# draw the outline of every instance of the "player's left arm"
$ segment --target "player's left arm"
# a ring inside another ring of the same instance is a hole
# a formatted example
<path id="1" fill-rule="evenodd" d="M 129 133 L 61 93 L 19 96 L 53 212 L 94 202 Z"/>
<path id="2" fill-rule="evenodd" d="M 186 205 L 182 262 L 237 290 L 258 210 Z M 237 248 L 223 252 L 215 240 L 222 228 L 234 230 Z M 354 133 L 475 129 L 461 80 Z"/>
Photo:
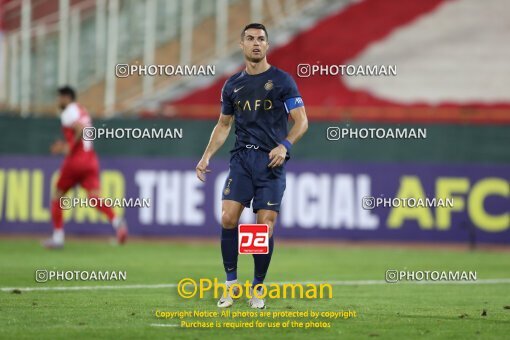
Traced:
<path id="1" fill-rule="evenodd" d="M 286 139 L 292 144 L 295 144 L 306 132 L 308 128 L 308 121 L 305 109 L 305 107 L 301 106 L 290 111 L 290 115 L 294 122 L 294 124 L 289 133 Z"/>
<path id="2" fill-rule="evenodd" d="M 290 115 L 293 119 L 294 123 L 285 141 L 281 144 L 274 148 L 269 154 L 270 162 L 268 167 L 277 167 L 283 165 L 287 154 L 287 148 L 294 144 L 304 135 L 308 128 L 308 121 L 304 105 L 295 108 L 290 111 Z M 283 143 L 290 143 L 290 145 L 285 146 Z"/>

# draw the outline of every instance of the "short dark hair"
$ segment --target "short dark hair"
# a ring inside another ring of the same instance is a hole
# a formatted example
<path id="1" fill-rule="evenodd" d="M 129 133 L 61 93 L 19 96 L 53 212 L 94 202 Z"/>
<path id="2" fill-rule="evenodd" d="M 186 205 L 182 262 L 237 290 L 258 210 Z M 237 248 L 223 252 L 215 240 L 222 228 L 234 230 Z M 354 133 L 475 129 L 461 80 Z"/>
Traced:
<path id="1" fill-rule="evenodd" d="M 245 31 L 249 29 L 262 29 L 265 33 L 266 38 L 268 39 L 268 34 L 266 29 L 264 25 L 259 23 L 251 23 L 247 25 L 246 25 L 241 33 L 241 39 L 243 39 L 245 35 Z"/>
<path id="2" fill-rule="evenodd" d="M 74 89 L 70 86 L 68 85 L 64 85 L 66 86 L 59 87 L 58 90 L 59 95 L 65 96 L 69 96 L 74 102 L 76 99 L 76 93 Z"/>

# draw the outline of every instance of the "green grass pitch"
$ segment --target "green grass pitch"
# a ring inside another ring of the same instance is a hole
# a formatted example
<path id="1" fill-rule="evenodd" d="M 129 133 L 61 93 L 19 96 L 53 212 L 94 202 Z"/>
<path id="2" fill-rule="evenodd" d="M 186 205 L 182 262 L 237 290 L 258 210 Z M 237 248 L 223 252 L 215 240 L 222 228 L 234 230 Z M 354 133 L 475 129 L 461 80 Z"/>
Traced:
<path id="1" fill-rule="evenodd" d="M 5 287 L 71 287 L 75 286 L 176 284 L 182 277 L 224 279 L 218 242 L 149 242 L 135 241 L 123 247 L 111 247 L 107 241 L 70 240 L 63 251 L 48 251 L 40 247 L 38 240 L 2 239 L 0 243 L 0 299 L 0 339 L 21 339 L 26 338 L 49 339 L 116 338 L 218 339 L 225 335 L 232 339 L 299 339 L 306 338 L 329 339 L 411 339 L 420 338 L 451 339 L 507 339 L 510 328 L 510 283 L 482 284 L 421 284 L 399 283 L 334 285 L 333 299 L 300 300 L 292 299 L 266 301 L 269 311 L 297 310 L 329 311 L 352 310 L 357 312 L 357 318 L 330 320 L 331 328 L 315 329 L 284 328 L 198 329 L 175 327 L 158 327 L 153 324 L 179 324 L 179 320 L 156 318 L 155 311 L 189 311 L 198 310 L 217 311 L 214 297 L 209 294 L 203 299 L 184 299 L 178 296 L 176 288 L 158 288 L 24 291 L 15 293 Z M 375 247 L 312 246 L 289 245 L 277 242 L 267 282 L 298 281 L 320 281 L 383 280 L 387 269 L 414 270 L 460 270 L 477 271 L 478 280 L 510 278 L 510 257 L 508 252 L 496 251 L 476 251 Z M 54 281 L 46 283 L 35 283 L 36 269 L 61 270 L 127 270 L 127 282 L 73 282 Z M 240 281 L 252 278 L 253 261 L 250 255 L 240 255 L 239 276 Z M 231 311 L 250 311 L 245 299 L 240 299 L 232 306 Z"/>

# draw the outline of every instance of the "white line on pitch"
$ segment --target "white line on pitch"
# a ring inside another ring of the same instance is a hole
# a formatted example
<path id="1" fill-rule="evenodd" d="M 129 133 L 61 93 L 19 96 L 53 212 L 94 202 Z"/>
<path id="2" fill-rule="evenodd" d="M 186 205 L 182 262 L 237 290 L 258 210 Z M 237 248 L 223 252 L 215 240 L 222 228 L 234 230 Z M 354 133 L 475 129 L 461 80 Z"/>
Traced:
<path id="1" fill-rule="evenodd" d="M 13 290 L 26 291 L 68 291 L 91 290 L 103 290 L 126 289 L 150 289 L 175 288 L 178 284 L 146 284 L 124 285 L 68 286 L 38 287 L 2 287 L 0 290 L 6 292 L 12 292 Z M 279 284 L 315 284 L 328 283 L 334 286 L 345 286 L 368 285 L 395 285 L 395 283 L 387 283 L 385 280 L 347 280 L 345 281 L 320 281 L 268 282 L 268 284 L 274 283 Z M 471 284 L 506 284 L 510 283 L 510 278 L 499 278 L 495 279 L 482 279 L 475 281 L 405 281 L 396 283 L 397 284 Z"/>
<path id="2" fill-rule="evenodd" d="M 427 280 L 419 281 L 401 281 L 394 283 L 390 283 L 383 280 L 369 280 L 347 281 L 322 281 L 288 282 L 280 282 L 277 284 L 290 283 L 313 284 L 328 283 L 334 286 L 366 285 L 373 285 L 386 284 L 390 285 L 401 284 L 461 284 L 505 284 L 510 283 L 510 278 L 497 278 L 495 279 L 481 279 L 474 281 L 425 281 Z"/>
<path id="3" fill-rule="evenodd" d="M 173 288 L 177 286 L 177 284 L 137 284 L 135 285 L 118 285 L 114 286 L 110 285 L 88 286 L 66 286 L 44 287 L 25 287 L 21 288 L 13 287 L 9 287 L 1 288 L 2 291 L 11 291 L 15 289 L 22 291 L 62 291 L 85 290 L 99 290 L 122 289 L 150 289 L 169 288 Z"/>
<path id="4" fill-rule="evenodd" d="M 157 327 L 179 327 L 179 325 L 177 324 L 164 324 L 152 323 L 154 324 L 150 324 L 150 326 Z"/>

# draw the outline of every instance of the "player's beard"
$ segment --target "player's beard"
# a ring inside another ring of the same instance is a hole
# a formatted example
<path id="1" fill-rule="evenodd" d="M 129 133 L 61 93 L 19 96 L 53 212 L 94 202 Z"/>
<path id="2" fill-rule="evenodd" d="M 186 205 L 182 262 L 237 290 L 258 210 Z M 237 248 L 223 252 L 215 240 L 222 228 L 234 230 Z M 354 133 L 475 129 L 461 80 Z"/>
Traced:
<path id="1" fill-rule="evenodd" d="M 251 57 L 247 55 L 246 58 L 249 62 L 254 63 L 258 63 L 262 61 L 265 57 L 265 55 L 261 57 L 255 58 L 256 57 Z"/>

